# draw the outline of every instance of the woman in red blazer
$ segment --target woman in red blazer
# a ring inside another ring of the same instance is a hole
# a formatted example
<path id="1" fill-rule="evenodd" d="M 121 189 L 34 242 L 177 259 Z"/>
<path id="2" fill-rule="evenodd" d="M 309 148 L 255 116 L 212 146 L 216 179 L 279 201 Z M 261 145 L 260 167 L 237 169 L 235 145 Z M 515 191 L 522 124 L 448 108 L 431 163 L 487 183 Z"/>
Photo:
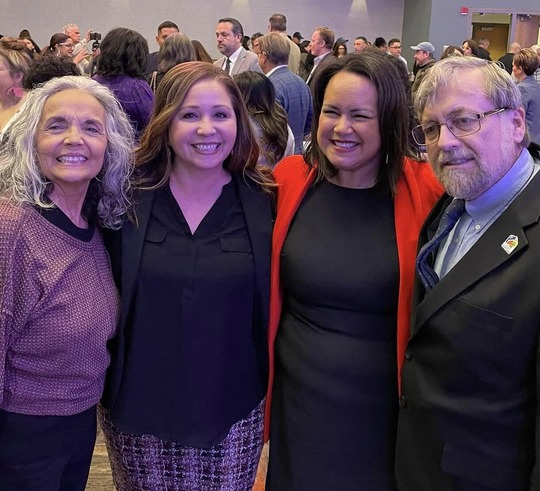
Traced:
<path id="1" fill-rule="evenodd" d="M 399 372 L 407 340 L 418 233 L 425 217 L 442 191 L 428 164 L 408 158 L 409 109 L 407 93 L 395 62 L 386 55 L 371 52 L 346 57 L 325 67 L 315 82 L 313 124 L 310 144 L 305 155 L 286 158 L 274 170 L 278 187 L 278 210 L 273 239 L 273 261 L 269 331 L 271 379 L 267 397 L 267 435 L 271 440 L 267 491 L 337 490 L 394 491 L 393 462 L 399 386 Z"/>

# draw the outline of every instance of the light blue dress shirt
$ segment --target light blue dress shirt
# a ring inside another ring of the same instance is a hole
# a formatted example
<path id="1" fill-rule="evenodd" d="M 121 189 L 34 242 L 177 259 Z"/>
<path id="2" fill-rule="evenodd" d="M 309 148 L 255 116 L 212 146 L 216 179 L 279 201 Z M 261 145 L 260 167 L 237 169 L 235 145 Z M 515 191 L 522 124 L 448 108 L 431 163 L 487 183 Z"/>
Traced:
<path id="1" fill-rule="evenodd" d="M 519 157 L 507 173 L 494 185 L 476 199 L 466 202 L 466 210 L 454 228 L 440 246 L 435 260 L 434 269 L 439 278 L 443 278 L 472 247 L 491 225 L 509 206 L 513 201 L 523 190 L 539 170 L 540 166 L 536 163 L 527 149 L 523 149 Z M 514 231 L 509 230 L 509 235 Z"/>

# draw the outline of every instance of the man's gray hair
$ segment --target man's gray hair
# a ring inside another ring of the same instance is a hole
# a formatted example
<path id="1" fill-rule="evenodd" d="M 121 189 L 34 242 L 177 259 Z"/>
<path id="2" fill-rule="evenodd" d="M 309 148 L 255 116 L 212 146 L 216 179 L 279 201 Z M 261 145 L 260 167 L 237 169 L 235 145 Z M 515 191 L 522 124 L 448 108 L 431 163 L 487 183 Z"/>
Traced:
<path id="1" fill-rule="evenodd" d="M 484 59 L 473 57 L 449 57 L 436 63 L 429 69 L 417 91 L 414 100 L 414 107 L 420 121 L 426 105 L 433 105 L 442 91 L 452 84 L 459 83 L 464 71 L 479 70 L 482 75 L 485 96 L 492 102 L 494 108 L 518 109 L 522 104 L 520 92 L 510 75 L 496 63 Z M 528 136 L 523 143 L 526 147 L 528 143 Z"/>
<path id="2" fill-rule="evenodd" d="M 285 14 L 275 13 L 269 18 L 269 24 L 271 28 L 273 31 L 282 32 L 286 32 L 287 28 L 287 20 Z"/>
<path id="3" fill-rule="evenodd" d="M 74 23 L 68 23 L 63 27 L 63 31 L 66 35 L 68 31 L 69 30 L 75 28 L 79 29 L 78 28 L 78 25 Z"/>
<path id="4" fill-rule="evenodd" d="M 52 207 L 47 196 L 51 189 L 51 184 L 41 170 L 37 152 L 37 142 L 44 106 L 50 97 L 62 91 L 71 89 L 84 92 L 99 100 L 105 111 L 105 134 L 107 142 L 103 166 L 96 181 L 89 189 L 86 197 L 97 203 L 97 221 L 103 226 L 114 229 L 121 226 L 123 217 L 128 210 L 131 188 L 130 179 L 134 164 L 134 134 L 132 126 L 119 103 L 109 89 L 96 81 L 81 76 L 66 76 L 55 78 L 30 92 L 20 114 L 10 128 L 8 140 L 0 152 L 0 195 L 7 197 L 20 204 L 26 203 L 44 208 Z M 92 187 L 93 195 L 88 197 Z"/>
<path id="5" fill-rule="evenodd" d="M 280 34 L 276 32 L 272 32 L 264 35 L 259 39 L 259 49 L 266 54 L 266 56 L 271 63 L 275 65 L 287 65 L 290 52 L 290 46 L 286 39 Z"/>

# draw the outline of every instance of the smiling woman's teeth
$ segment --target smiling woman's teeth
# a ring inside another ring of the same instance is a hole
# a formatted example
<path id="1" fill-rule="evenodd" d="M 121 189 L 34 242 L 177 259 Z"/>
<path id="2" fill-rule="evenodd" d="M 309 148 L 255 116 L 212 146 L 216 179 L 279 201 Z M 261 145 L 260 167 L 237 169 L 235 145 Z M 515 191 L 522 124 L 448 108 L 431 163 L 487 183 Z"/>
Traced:
<path id="1" fill-rule="evenodd" d="M 219 144 L 197 144 L 199 145 L 194 145 L 197 150 L 204 151 L 213 151 L 217 149 L 218 145 Z"/>
<path id="2" fill-rule="evenodd" d="M 344 148 L 352 148 L 356 146 L 358 144 L 354 142 L 340 142 L 336 141 L 334 142 L 336 146 Z"/>
<path id="3" fill-rule="evenodd" d="M 78 163 L 86 161 L 86 157 L 82 156 L 62 156 L 57 159 L 59 162 L 68 163 Z"/>

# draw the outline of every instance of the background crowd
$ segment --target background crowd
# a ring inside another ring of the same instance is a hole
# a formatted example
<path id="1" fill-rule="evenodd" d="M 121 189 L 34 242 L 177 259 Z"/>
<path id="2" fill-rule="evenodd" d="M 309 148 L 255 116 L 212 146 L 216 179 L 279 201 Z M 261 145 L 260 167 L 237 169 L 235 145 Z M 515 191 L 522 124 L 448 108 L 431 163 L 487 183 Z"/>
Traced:
<path id="1" fill-rule="evenodd" d="M 540 46 L 522 49 L 516 42 L 500 60 L 491 61 L 488 39 L 466 39 L 461 46 L 448 46 L 438 58 L 429 40 L 413 46 L 415 64 L 409 68 L 399 38 L 368 40 L 360 35 L 350 43 L 325 26 L 315 27 L 308 41 L 298 31 L 289 37 L 285 14 L 271 15 L 266 33 L 245 34 L 240 20 L 227 16 L 216 21 L 217 61 L 170 20 L 158 25 L 155 53 L 141 33 L 120 26 L 102 36 L 69 23 L 41 51 L 27 31 L 0 39 L 0 484 L 2 490 L 85 489 L 98 420 L 105 434 L 115 485 L 120 490 L 251 490 L 265 439 L 270 441 L 267 490 L 480 491 L 522 491 L 540 487 L 537 382 L 540 307 L 533 288 L 522 289 L 538 266 L 529 252 L 536 247 L 539 221 Z"/>

